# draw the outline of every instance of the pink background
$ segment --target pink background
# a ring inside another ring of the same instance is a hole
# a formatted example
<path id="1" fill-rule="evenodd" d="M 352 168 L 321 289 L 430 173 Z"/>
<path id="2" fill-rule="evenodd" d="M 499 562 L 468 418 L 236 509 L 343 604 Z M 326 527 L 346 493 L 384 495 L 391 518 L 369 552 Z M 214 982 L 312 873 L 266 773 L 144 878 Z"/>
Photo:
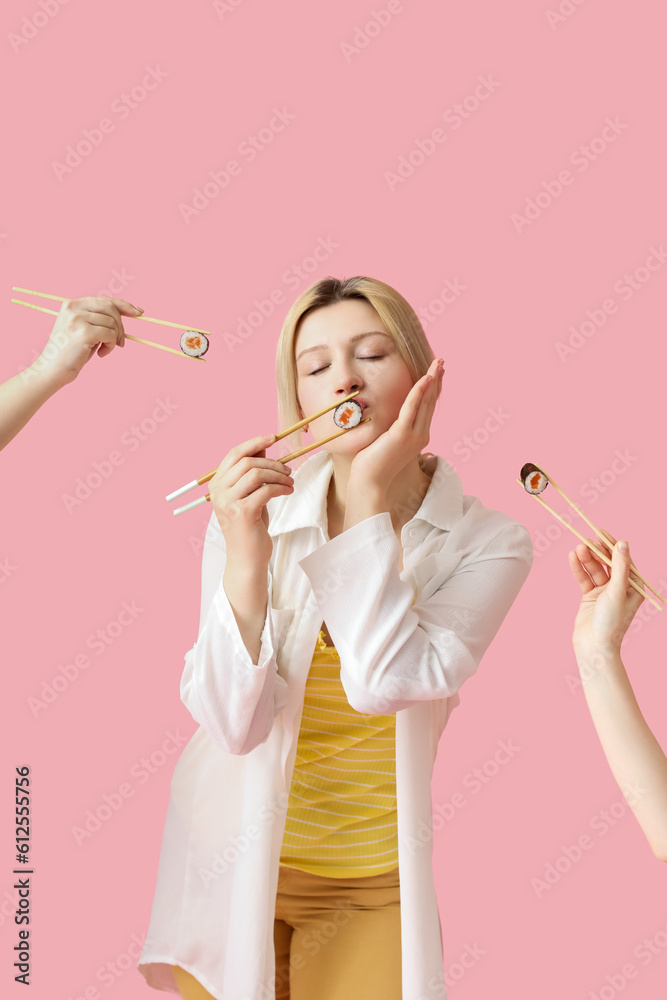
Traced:
<path id="1" fill-rule="evenodd" d="M 334 5 L 238 0 L 233 4 L 67 3 L 31 0 L 3 6 L 4 193 L 1 216 L 3 379 L 28 365 L 46 342 L 53 318 L 9 303 L 13 284 L 74 298 L 114 291 L 154 316 L 212 330 L 206 366 L 132 343 L 103 360 L 94 357 L 75 382 L 51 399 L 0 457 L 3 488 L 0 560 L 11 567 L 0 585 L 3 648 L 0 955 L 2 996 L 26 995 L 13 981 L 13 768 L 30 764 L 33 790 L 32 999 L 51 1000 L 95 996 L 133 1000 L 150 995 L 130 956 L 147 928 L 171 773 L 178 755 L 160 750 L 169 732 L 189 737 L 196 726 L 178 697 L 184 655 L 196 638 L 200 595 L 200 546 L 210 507 L 174 518 L 164 495 L 217 464 L 236 442 L 277 429 L 274 357 L 281 321 L 294 298 L 320 276 L 373 275 L 396 287 L 424 316 L 426 335 L 447 369 L 428 448 L 456 466 L 465 490 L 527 525 L 537 549 L 532 573 L 443 736 L 433 782 L 433 801 L 448 818 L 436 821 L 434 860 L 450 998 L 504 997 L 655 1000 L 667 978 L 667 869 L 654 857 L 606 764 L 580 688 L 570 640 L 580 593 L 566 559 L 576 540 L 516 484 L 523 462 L 541 463 L 597 524 L 628 540 L 643 575 L 665 592 L 663 398 L 665 261 L 647 257 L 667 243 L 664 71 L 665 14 L 657 3 L 574 2 L 551 3 L 338 2 Z M 623 645 L 624 660 L 648 724 L 666 747 L 664 627 L 645 603 Z M 233 158 L 241 171 L 187 222 L 181 207 Z M 28 703 L 81 653 L 90 663 L 36 716 Z M 114 127 L 60 180 L 53 165 L 106 117 Z M 533 882 L 586 833 L 594 846 L 539 895 Z M 100 829 L 78 844 L 72 830 L 124 785 L 127 796 Z M 277 288 L 285 299 L 239 344 L 224 338 Z M 238 146 L 268 126 L 277 108 L 294 117 L 250 161 Z M 87 639 L 116 620 L 124 602 L 143 610 L 98 654 Z M 69 512 L 64 498 L 117 451 L 123 460 Z M 177 331 L 127 319 L 126 332 L 177 347 Z M 158 81 L 121 112 L 122 95 L 140 86 L 150 67 Z M 501 740 L 520 748 L 502 767 L 492 763 Z M 590 317 L 594 318 L 567 355 L 559 347 Z M 542 191 L 532 222 L 516 220 Z M 481 78 L 493 81 L 483 100 L 472 99 Z M 620 124 L 608 143 L 601 139 L 607 118 Z M 172 412 L 159 424 L 152 419 L 159 400 Z M 445 809 L 458 791 L 466 804 Z"/>

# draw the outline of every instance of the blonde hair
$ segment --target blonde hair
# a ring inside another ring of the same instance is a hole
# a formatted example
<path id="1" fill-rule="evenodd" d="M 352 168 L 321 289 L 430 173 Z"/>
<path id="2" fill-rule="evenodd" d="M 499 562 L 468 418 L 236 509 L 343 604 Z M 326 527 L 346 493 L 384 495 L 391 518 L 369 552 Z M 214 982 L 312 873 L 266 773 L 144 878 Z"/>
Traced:
<path id="1" fill-rule="evenodd" d="M 280 427 L 290 426 L 303 419 L 297 397 L 297 372 L 294 347 L 301 320 L 310 312 L 349 299 L 363 299 L 374 308 L 392 338 L 411 374 L 414 383 L 426 373 L 435 356 L 427 340 L 422 326 L 413 308 L 394 288 L 377 279 L 362 276 L 340 279 L 329 276 L 318 281 L 303 292 L 291 306 L 284 320 L 276 349 L 276 376 L 278 396 L 278 418 Z M 303 432 L 299 429 L 283 440 L 290 452 L 304 447 Z M 308 454 L 291 462 L 293 469 L 311 456 Z"/>

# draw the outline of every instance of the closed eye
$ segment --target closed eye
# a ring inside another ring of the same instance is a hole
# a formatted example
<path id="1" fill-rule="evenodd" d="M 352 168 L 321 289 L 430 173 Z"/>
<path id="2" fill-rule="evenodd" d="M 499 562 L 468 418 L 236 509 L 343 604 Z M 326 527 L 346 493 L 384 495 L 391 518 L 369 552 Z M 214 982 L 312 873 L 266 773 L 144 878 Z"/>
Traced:
<path id="1" fill-rule="evenodd" d="M 359 360 L 378 360 L 385 357 L 383 354 L 379 356 L 362 356 Z M 327 365 L 308 374 L 312 375 L 317 374 L 322 371 L 326 369 Z"/>

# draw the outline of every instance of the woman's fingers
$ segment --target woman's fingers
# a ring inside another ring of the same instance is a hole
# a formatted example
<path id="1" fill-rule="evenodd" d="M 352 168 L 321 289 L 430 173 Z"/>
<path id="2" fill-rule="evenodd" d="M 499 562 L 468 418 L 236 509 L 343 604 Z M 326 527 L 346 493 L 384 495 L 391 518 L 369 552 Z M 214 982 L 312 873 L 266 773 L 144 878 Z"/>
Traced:
<path id="1" fill-rule="evenodd" d="M 611 543 L 611 548 L 615 545 L 617 541 L 612 534 L 605 529 L 599 528 L 600 533 Z"/>
<path id="2" fill-rule="evenodd" d="M 434 369 L 432 365 L 429 371 L 432 377 L 432 381 L 428 385 L 422 397 L 421 405 L 417 415 L 417 431 L 423 431 L 428 435 L 430 432 L 430 426 L 439 394 L 444 371 L 444 367 L 438 363 L 439 359 L 436 360 Z M 418 424 L 422 423 L 421 428 Z"/>
<path id="3" fill-rule="evenodd" d="M 605 566 L 587 546 L 582 545 L 577 547 L 577 551 L 582 550 L 580 560 L 584 568 L 590 576 L 595 586 L 603 586 L 608 582 L 609 578 Z M 587 540 L 593 542 L 592 538 Z"/>
<path id="4" fill-rule="evenodd" d="M 576 549 L 569 552 L 569 561 L 570 567 L 575 578 L 579 584 L 583 596 L 594 589 L 594 585 L 584 568 L 579 557 L 579 549 L 582 547 L 577 547 Z"/>
<path id="5" fill-rule="evenodd" d="M 109 315 L 113 315 L 115 319 L 119 319 L 120 314 L 130 317 L 139 316 L 143 313 L 143 309 L 135 306 L 126 300 L 104 296 L 85 296 L 75 300 L 67 300 L 68 307 L 77 306 L 81 309 L 85 309 L 91 312 L 102 312 Z"/>
<path id="6" fill-rule="evenodd" d="M 268 459 L 254 457 L 248 460 L 243 459 L 228 471 L 225 481 L 226 488 L 234 495 L 234 499 L 239 499 L 248 495 L 264 483 L 277 483 L 285 485 L 292 485 L 293 480 L 289 471 L 284 465 Z"/>
<path id="7" fill-rule="evenodd" d="M 98 344 L 97 354 L 101 357 L 108 355 L 116 346 L 125 347 L 125 337 L 123 328 L 115 318 L 105 313 L 97 312 L 86 312 L 81 315 L 86 324 L 85 332 L 87 341 L 93 349 Z"/>
<path id="8" fill-rule="evenodd" d="M 597 539 L 598 547 L 602 549 L 605 553 L 610 558 L 617 540 L 608 532 L 604 529 L 598 528 L 597 530 L 599 533 Z"/>
<path id="9" fill-rule="evenodd" d="M 64 304 L 67 312 L 84 315 L 90 325 L 98 325 L 109 326 L 109 319 L 115 332 L 115 344 L 121 348 L 125 345 L 125 332 L 122 322 L 121 315 L 133 317 L 142 315 L 143 309 L 134 305 L 126 300 L 104 296 L 88 296 L 73 300 L 69 300 Z M 111 350 L 104 351 L 101 350 L 97 353 L 103 356 Z M 105 339 L 105 343 L 111 342 Z"/>
<path id="10" fill-rule="evenodd" d="M 222 461 L 209 486 L 209 491 L 215 507 L 225 512 L 231 509 L 238 511 L 237 502 L 249 498 L 249 507 L 244 508 L 246 514 L 250 513 L 259 506 L 264 506 L 272 496 L 278 495 L 279 492 L 292 491 L 294 487 L 290 468 L 283 463 L 265 457 L 268 440 L 263 435 L 248 440 L 232 448 Z"/>
<path id="11" fill-rule="evenodd" d="M 430 427 L 442 379 L 442 370 L 438 364 L 438 359 L 435 359 L 430 366 L 428 372 L 416 383 L 408 397 L 409 403 L 407 416 L 411 427 L 417 436 L 424 436 L 427 440 L 430 435 Z M 432 376 L 432 380 L 429 384 L 427 378 L 428 374 Z"/>
<path id="12" fill-rule="evenodd" d="M 124 346 L 125 336 L 119 312 L 109 299 L 89 297 L 85 299 L 70 300 L 63 304 L 63 312 L 71 335 L 83 334 L 84 342 L 91 350 L 101 344 L 97 352 L 100 357 L 111 352 L 114 346 Z"/>
<path id="13" fill-rule="evenodd" d="M 630 559 L 629 552 L 625 553 L 621 552 L 616 544 L 612 552 L 612 564 L 610 580 L 610 595 L 619 601 L 624 601 L 628 587 Z"/>
<path id="14" fill-rule="evenodd" d="M 259 435 L 242 442 L 230 449 L 223 459 L 219 466 L 216 477 L 220 477 L 224 474 L 231 468 L 238 463 L 240 459 L 246 456 L 264 457 L 268 443 L 266 436 Z"/>

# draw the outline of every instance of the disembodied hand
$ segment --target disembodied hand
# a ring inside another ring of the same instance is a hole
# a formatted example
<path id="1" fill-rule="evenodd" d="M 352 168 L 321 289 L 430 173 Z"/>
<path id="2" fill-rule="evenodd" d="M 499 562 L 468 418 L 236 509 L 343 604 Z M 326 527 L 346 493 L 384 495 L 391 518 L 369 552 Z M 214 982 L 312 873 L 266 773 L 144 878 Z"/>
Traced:
<path id="1" fill-rule="evenodd" d="M 42 353 L 31 366 L 57 387 L 71 383 L 96 352 L 99 357 L 106 357 L 117 346 L 122 348 L 126 340 L 121 316 L 137 317 L 144 311 L 123 299 L 98 296 L 64 301 Z"/>
<path id="2" fill-rule="evenodd" d="M 624 636 L 644 598 L 629 583 L 631 557 L 627 542 L 617 542 L 610 533 L 605 531 L 611 545 L 604 543 L 601 539 L 591 540 L 607 555 L 611 557 L 612 565 L 610 570 L 583 542 L 569 553 L 570 568 L 581 589 L 582 599 L 575 621 L 572 639 L 575 649 L 586 649 L 597 648 L 609 650 L 619 650 Z"/>

